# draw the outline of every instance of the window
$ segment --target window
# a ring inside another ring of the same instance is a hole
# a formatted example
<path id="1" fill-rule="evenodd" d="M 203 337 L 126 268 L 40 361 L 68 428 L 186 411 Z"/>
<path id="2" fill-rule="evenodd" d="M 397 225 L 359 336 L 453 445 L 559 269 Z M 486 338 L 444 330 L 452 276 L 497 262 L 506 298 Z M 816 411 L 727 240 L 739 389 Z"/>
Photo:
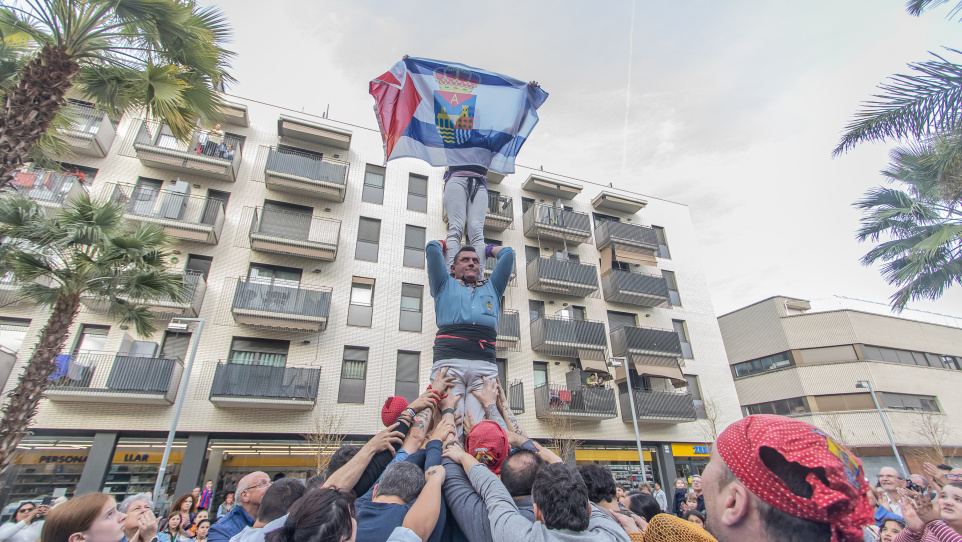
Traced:
<path id="1" fill-rule="evenodd" d="M 794 366 L 794 363 L 788 352 L 783 352 L 774 355 L 738 363 L 731 366 L 734 377 L 740 377 L 763 372 Z"/>
<path id="2" fill-rule="evenodd" d="M 944 367 L 947 368 L 957 370 L 962 370 L 962 357 L 956 356 L 942 356 L 941 359 Z"/>
<path id="3" fill-rule="evenodd" d="M 669 293 L 670 303 L 673 306 L 682 306 L 674 271 L 662 270 L 662 274 L 667 283 Z"/>
<path id="4" fill-rule="evenodd" d="M 11 351 L 15 352 L 19 350 L 26 335 L 30 320 L 14 318 L 0 317 L 0 346 Z"/>
<path id="5" fill-rule="evenodd" d="M 949 367 L 943 362 L 944 358 L 934 354 L 921 352 L 866 345 L 862 345 L 862 352 L 867 360 L 881 361 L 940 368 Z"/>
<path id="6" fill-rule="evenodd" d="M 532 322 L 543 316 L 544 316 L 544 302 L 537 300 L 528 300 L 529 310 L 529 322 Z"/>
<path id="7" fill-rule="evenodd" d="M 65 174 L 71 175 L 75 175 L 84 180 L 85 183 L 88 187 L 92 185 L 99 170 L 95 168 L 80 165 L 64 162 L 59 162 Z"/>
<path id="8" fill-rule="evenodd" d="M 599 213 L 592 213 L 594 221 L 594 226 L 596 229 L 603 223 L 607 221 L 614 222 L 618 222 L 621 220 L 617 217 L 616 217 Z"/>
<path id="9" fill-rule="evenodd" d="M 697 418 L 706 419 L 707 415 L 704 402 L 702 397 L 698 375 L 685 375 L 687 385 L 685 389 L 679 391 L 689 393 L 693 400 Z"/>
<path id="10" fill-rule="evenodd" d="M 368 164 L 366 167 L 364 180 L 361 197 L 362 201 L 372 203 L 379 204 L 383 204 L 383 196 L 385 176 L 385 168 Z"/>
<path id="11" fill-rule="evenodd" d="M 586 310 L 584 307 L 571 305 L 571 306 L 560 309 L 554 314 L 558 317 L 565 320 L 575 320 L 582 321 L 586 320 Z"/>
<path id="12" fill-rule="evenodd" d="M 404 267 L 424 268 L 426 237 L 426 229 L 421 227 L 407 225 L 405 232 L 405 240 L 403 260 Z"/>
<path id="13" fill-rule="evenodd" d="M 192 334 L 189 332 L 180 332 L 167 330 L 164 334 L 159 356 L 162 359 L 178 359 L 182 361 L 187 359 L 188 348 Z"/>
<path id="14" fill-rule="evenodd" d="M 297 205 L 269 200 L 265 200 L 259 221 L 258 229 L 259 233 L 274 235 L 285 239 L 298 240 L 308 240 L 312 222 L 313 207 Z"/>
<path id="15" fill-rule="evenodd" d="M 79 332 L 77 341 L 74 347 L 72 354 L 101 353 L 104 349 L 109 330 L 109 326 L 82 324 Z"/>
<path id="16" fill-rule="evenodd" d="M 285 366 L 289 350 L 290 342 L 281 340 L 235 337 L 232 340 L 228 363 L 281 367 Z"/>
<path id="17" fill-rule="evenodd" d="M 375 280 L 370 278 L 354 277 L 352 279 L 350 300 L 347 325 L 365 327 L 371 327 L 372 323 L 373 309 L 373 292 Z"/>
<path id="18" fill-rule="evenodd" d="M 682 320 L 672 320 L 673 328 L 678 335 L 681 343 L 682 353 L 684 359 L 693 359 L 693 354 L 691 345 L 689 340 L 686 322 Z"/>
<path id="19" fill-rule="evenodd" d="M 744 406 L 745 415 L 766 414 L 788 415 L 793 414 L 811 412 L 805 397 L 798 397 L 789 399 Z"/>
<path id="20" fill-rule="evenodd" d="M 635 314 L 612 311 L 608 311 L 607 313 L 610 331 L 613 332 L 622 327 L 636 327 L 636 318 Z"/>
<path id="21" fill-rule="evenodd" d="M 524 246 L 525 250 L 526 264 L 538 259 L 540 256 L 540 250 L 538 247 Z"/>
<path id="22" fill-rule="evenodd" d="M 521 198 L 522 206 L 522 214 L 526 213 L 535 203 L 534 199 L 523 197 Z"/>
<path id="23" fill-rule="evenodd" d="M 423 212 L 427 212 L 428 178 L 419 175 L 411 174 L 409 177 L 409 181 L 407 203 L 407 209 L 412 211 Z"/>
<path id="24" fill-rule="evenodd" d="M 230 197 L 230 192 L 208 189 L 207 198 L 205 202 L 202 216 L 200 223 L 208 225 L 214 225 L 223 220 Z"/>
<path id="25" fill-rule="evenodd" d="M 355 259 L 376 262 L 378 259 L 378 253 L 379 237 L 381 222 L 380 220 L 363 217 L 359 217 L 359 223 Z"/>
<path id="26" fill-rule="evenodd" d="M 185 272 L 200 275 L 206 280 L 208 277 L 212 263 L 212 257 L 192 254 L 188 254 L 187 262 L 185 266 Z"/>
<path id="27" fill-rule="evenodd" d="M 538 388 L 547 384 L 548 380 L 548 364 L 543 362 L 534 362 L 534 387 Z"/>
<path id="28" fill-rule="evenodd" d="M 131 214 L 142 216 L 153 216 L 155 213 L 155 208 L 163 186 L 163 181 L 161 180 L 140 177 L 132 191 L 130 198 L 126 205 L 126 211 Z M 170 218 L 180 218 L 179 213 L 180 209 L 174 209 L 174 216 Z"/>
<path id="29" fill-rule="evenodd" d="M 659 226 L 652 226 L 658 239 L 659 245 L 657 256 L 661 258 L 669 259 L 671 258 L 666 236 L 664 228 Z"/>
<path id="30" fill-rule="evenodd" d="M 871 410 L 876 407 L 870 393 L 851 393 L 848 394 L 817 395 L 812 398 L 813 409 L 823 412 L 830 412 L 860 410 Z"/>
<path id="31" fill-rule="evenodd" d="M 912 411 L 941 412 L 935 396 L 929 396 L 882 392 L 877 392 L 879 402 L 883 408 L 890 409 Z"/>
<path id="32" fill-rule="evenodd" d="M 400 325 L 399 329 L 403 331 L 409 331 L 422 332 L 422 311 L 423 289 L 423 285 L 407 284 L 402 284 L 401 291 Z"/>
<path id="33" fill-rule="evenodd" d="M 506 379 L 506 368 L 507 358 L 496 358 L 496 364 L 498 372 L 498 377 L 501 387 L 507 395 L 508 389 Z"/>
<path id="34" fill-rule="evenodd" d="M 395 395 L 403 397 L 410 403 L 420 395 L 419 377 L 419 363 L 420 353 L 399 350 L 397 354 L 397 367 L 396 374 Z"/>
<path id="35" fill-rule="evenodd" d="M 264 264 L 251 264 L 249 268 L 248 281 L 253 283 L 295 288 L 299 287 L 302 272 L 300 269 L 266 265 Z"/>
<path id="36" fill-rule="evenodd" d="M 364 404 L 366 382 L 366 372 L 369 350 L 365 347 L 344 346 L 344 350 L 338 397 L 338 403 L 355 403 Z"/>

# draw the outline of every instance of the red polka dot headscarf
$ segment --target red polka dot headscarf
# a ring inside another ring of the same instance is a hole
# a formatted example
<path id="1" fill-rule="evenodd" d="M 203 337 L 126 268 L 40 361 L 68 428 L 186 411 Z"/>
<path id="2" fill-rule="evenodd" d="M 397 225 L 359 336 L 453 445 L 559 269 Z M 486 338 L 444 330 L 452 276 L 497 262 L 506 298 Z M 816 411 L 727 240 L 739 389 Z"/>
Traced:
<path id="1" fill-rule="evenodd" d="M 872 509 L 865 494 L 869 489 L 860 460 L 839 445 L 824 432 L 810 424 L 787 417 L 771 415 L 753 415 L 731 424 L 717 439 L 715 449 L 740 482 L 767 504 L 783 512 L 810 521 L 831 524 L 832 542 L 861 542 L 863 538 L 862 526 L 873 523 Z"/>

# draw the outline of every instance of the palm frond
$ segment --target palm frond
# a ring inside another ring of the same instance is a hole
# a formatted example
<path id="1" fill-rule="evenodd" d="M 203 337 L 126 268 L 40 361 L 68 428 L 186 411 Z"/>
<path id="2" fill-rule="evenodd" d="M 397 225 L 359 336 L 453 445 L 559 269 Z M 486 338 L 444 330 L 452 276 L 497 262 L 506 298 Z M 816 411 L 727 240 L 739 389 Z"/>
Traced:
<path id="1" fill-rule="evenodd" d="M 925 11 L 931 9 L 949 2 L 951 0 L 908 0 L 906 7 L 907 12 L 914 16 L 920 16 Z M 949 12 L 946 18 L 951 18 L 958 14 L 962 13 L 962 2 L 958 2 Z"/>

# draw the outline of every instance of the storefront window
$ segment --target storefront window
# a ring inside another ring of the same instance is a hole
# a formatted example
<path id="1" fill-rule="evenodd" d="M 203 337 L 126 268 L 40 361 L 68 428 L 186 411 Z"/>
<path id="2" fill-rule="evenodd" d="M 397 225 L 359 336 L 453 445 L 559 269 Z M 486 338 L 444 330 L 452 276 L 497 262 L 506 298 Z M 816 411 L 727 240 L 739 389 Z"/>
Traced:
<path id="1" fill-rule="evenodd" d="M 164 451 L 165 440 L 155 439 L 121 438 L 116 447 L 112 462 L 108 470 L 103 492 L 113 495 L 118 502 L 129 496 L 146 492 L 152 492 Z M 163 511 L 171 500 L 171 493 L 175 487 L 186 447 L 186 440 L 174 440 L 159 497 L 155 502 L 155 509 Z"/>
<path id="2" fill-rule="evenodd" d="M 63 496 L 72 497 L 81 476 L 92 442 L 91 438 L 75 438 L 27 437 L 19 444 L 13 462 L 0 479 L 0 502 L 5 504 L 22 500 Z"/>
<path id="3" fill-rule="evenodd" d="M 642 446 L 644 469 L 637 459 L 638 454 L 635 446 L 623 447 L 606 446 L 594 448 L 589 445 L 578 449 L 576 453 L 576 464 L 582 464 L 595 463 L 606 467 L 611 471 L 616 483 L 624 487 L 626 491 L 637 489 L 642 482 L 663 484 L 657 459 L 657 449 L 653 446 Z"/>

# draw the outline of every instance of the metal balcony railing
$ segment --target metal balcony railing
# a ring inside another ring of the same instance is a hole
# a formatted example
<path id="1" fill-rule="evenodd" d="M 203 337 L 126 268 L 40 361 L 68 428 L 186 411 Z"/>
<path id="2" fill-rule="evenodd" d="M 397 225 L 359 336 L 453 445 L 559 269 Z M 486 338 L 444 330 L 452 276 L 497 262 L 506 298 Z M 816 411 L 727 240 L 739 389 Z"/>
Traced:
<path id="1" fill-rule="evenodd" d="M 635 273 L 617 269 L 611 269 L 602 277 L 602 289 L 606 301 L 653 307 L 669 303 L 669 293 L 667 281 L 662 275 Z"/>
<path id="2" fill-rule="evenodd" d="M 650 251 L 657 251 L 659 243 L 654 228 L 622 222 L 617 222 L 605 220 L 595 228 L 597 246 L 599 250 L 612 246 L 621 247 L 633 247 Z"/>
<path id="3" fill-rule="evenodd" d="M 502 195 L 495 193 L 488 193 L 488 206 L 484 226 L 495 231 L 503 231 L 511 226 L 513 222 L 513 202 L 511 197 Z"/>
<path id="4" fill-rule="evenodd" d="M 130 185 L 116 184 L 110 192 L 112 200 L 124 203 L 127 216 L 134 220 L 158 224 L 171 236 L 181 239 L 215 244 L 219 241 L 225 219 L 224 205 L 222 201 L 188 193 L 160 189 L 147 185 Z"/>
<path id="5" fill-rule="evenodd" d="M 617 416 L 617 410 L 615 394 L 614 390 L 607 386 L 597 387 L 580 386 L 570 387 L 562 385 L 546 384 L 535 388 L 536 416 L 541 419 L 553 416 L 568 416 L 586 419 L 609 419 Z"/>
<path id="6" fill-rule="evenodd" d="M 524 388 L 523 381 L 519 380 L 515 380 L 510 383 L 507 395 L 510 409 L 514 413 L 523 413 L 525 410 L 524 395 Z"/>
<path id="7" fill-rule="evenodd" d="M 606 331 L 603 322 L 585 320 L 567 319 L 555 316 L 541 316 L 530 323 L 532 349 L 542 354 L 573 358 L 605 359 L 604 353 L 607 349 Z"/>
<path id="8" fill-rule="evenodd" d="M 308 214 L 270 208 L 258 208 L 253 209 L 249 235 L 252 249 L 255 250 L 331 261 L 336 258 L 341 224 L 339 220 L 317 217 Z"/>
<path id="9" fill-rule="evenodd" d="M 282 284 L 278 282 L 267 283 L 250 280 L 242 277 L 237 282 L 231 310 L 235 320 L 239 323 L 260 328 L 296 331 L 319 331 L 325 329 L 330 310 L 331 300 L 331 289 L 306 288 L 298 285 Z"/>
<path id="10" fill-rule="evenodd" d="M 90 106 L 73 102 L 68 102 L 65 113 L 69 119 L 69 126 L 61 132 L 65 141 L 73 147 L 76 152 L 90 156 L 105 157 L 116 135 L 114 126 L 104 111 Z"/>
<path id="11" fill-rule="evenodd" d="M 695 421 L 697 416 L 693 399 L 690 393 L 678 393 L 667 391 L 634 390 L 634 402 L 637 417 L 639 421 L 657 422 L 682 422 Z M 630 400 L 626 391 L 619 394 L 623 421 L 632 423 Z"/>
<path id="12" fill-rule="evenodd" d="M 526 269 L 528 289 L 545 292 L 562 294 L 580 297 L 586 297 L 597 292 L 599 287 L 597 270 L 596 266 L 572 261 L 553 258 L 540 257 L 529 262 Z"/>
<path id="13" fill-rule="evenodd" d="M 612 352 L 614 356 L 624 356 L 631 355 L 679 358 L 683 355 L 679 337 L 676 331 L 651 328 L 624 326 L 611 333 Z"/>
<path id="14" fill-rule="evenodd" d="M 496 257 L 485 258 L 484 279 L 488 280 L 493 272 L 498 260 Z M 513 264 L 509 282 L 509 286 L 517 286 L 517 254 Z"/>
<path id="15" fill-rule="evenodd" d="M 170 296 L 163 296 L 147 299 L 123 298 L 132 303 L 146 305 L 152 313 L 159 317 L 168 319 L 177 317 L 188 318 L 196 318 L 199 314 L 205 296 L 207 285 L 205 277 L 200 273 L 186 270 L 183 274 L 183 291 L 184 295 L 182 300 L 176 301 Z"/>
<path id="16" fill-rule="evenodd" d="M 77 176 L 38 168 L 31 168 L 15 172 L 11 187 L 25 197 L 31 199 L 44 206 L 62 206 L 69 198 L 86 192 L 86 188 Z"/>
<path id="17" fill-rule="evenodd" d="M 573 245 L 588 241 L 591 237 L 590 218 L 588 214 L 567 209 L 561 209 L 547 204 L 533 204 L 523 215 L 524 232 L 525 236 L 536 239 L 561 240 Z"/>
<path id="18" fill-rule="evenodd" d="M 135 156 L 148 166 L 189 173 L 221 180 L 234 181 L 242 159 L 243 138 L 229 134 L 217 133 L 212 130 L 199 128 L 195 129 L 186 141 L 176 138 L 167 125 L 150 120 L 142 120 L 134 133 L 132 145 Z"/>
<path id="19" fill-rule="evenodd" d="M 264 171 L 266 183 L 269 188 L 336 201 L 344 201 L 349 164 L 343 161 L 331 159 L 317 154 L 302 152 L 286 148 L 269 147 Z"/>
<path id="20" fill-rule="evenodd" d="M 502 310 L 499 319 L 498 325 L 497 348 L 507 350 L 516 351 L 520 350 L 520 316 L 517 310 Z"/>
<path id="21" fill-rule="evenodd" d="M 99 398 L 104 401 L 115 402 L 123 395 L 137 395 L 129 400 L 136 402 L 145 395 L 153 395 L 168 403 L 172 400 L 177 387 L 171 384 L 179 380 L 183 368 L 180 360 L 148 357 L 135 357 L 119 354 L 97 353 L 82 353 L 75 355 L 64 354 L 57 357 L 58 370 L 49 378 L 48 395 L 55 399 L 69 399 L 93 401 Z"/>
<path id="22" fill-rule="evenodd" d="M 216 367 L 210 394 L 210 401 L 233 398 L 288 400 L 294 402 L 304 402 L 313 405 L 317 399 L 321 369 L 317 368 L 305 368 L 241 364 L 221 361 Z"/>

